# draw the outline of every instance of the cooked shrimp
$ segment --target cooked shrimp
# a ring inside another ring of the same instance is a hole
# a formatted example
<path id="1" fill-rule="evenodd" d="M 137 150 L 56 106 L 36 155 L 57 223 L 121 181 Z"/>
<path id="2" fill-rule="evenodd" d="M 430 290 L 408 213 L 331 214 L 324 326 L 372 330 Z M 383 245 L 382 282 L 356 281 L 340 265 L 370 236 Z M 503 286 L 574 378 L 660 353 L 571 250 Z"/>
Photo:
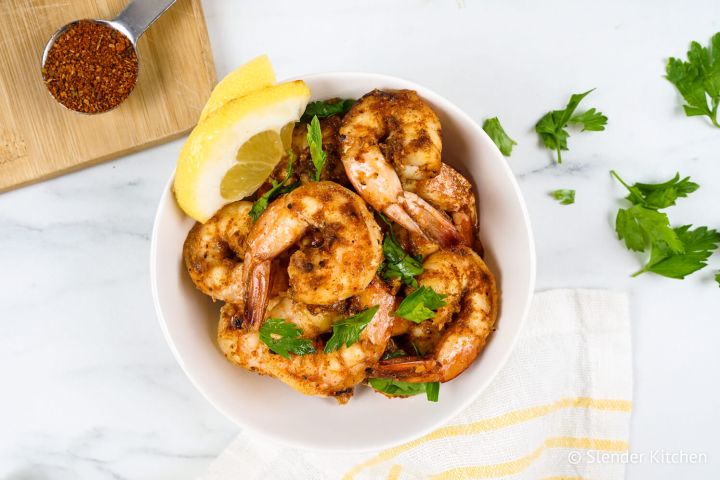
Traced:
<path id="1" fill-rule="evenodd" d="M 481 351 L 494 327 L 499 307 L 498 293 L 494 277 L 482 259 L 468 247 L 460 247 L 454 250 L 441 250 L 428 257 L 423 264 L 424 272 L 418 278 L 418 284 L 434 288 L 436 292 L 446 294 L 446 306 L 439 309 L 435 318 L 422 322 L 433 326 L 429 329 L 443 330 L 441 336 L 430 352 L 424 356 L 399 357 L 381 361 L 370 376 L 400 379 L 409 382 L 448 382 L 468 368 Z"/>
<path id="2" fill-rule="evenodd" d="M 450 216 L 464 244 L 472 247 L 482 255 L 482 246 L 478 237 L 478 224 L 476 202 L 471 183 L 462 174 L 443 162 L 439 175 L 429 179 L 414 182 L 407 187 L 439 210 L 444 212 Z M 424 237 L 403 229 L 399 229 L 401 240 L 407 248 L 415 254 L 426 256 L 438 251 L 440 246 Z"/>
<path id="3" fill-rule="evenodd" d="M 441 172 L 441 127 L 437 116 L 420 98 L 415 91 L 405 90 L 390 92 L 374 90 L 361 98 L 344 117 L 340 133 L 342 144 L 342 160 L 348 177 L 359 194 L 372 206 L 412 232 L 430 237 L 444 247 L 451 247 L 460 244 L 463 240 L 454 226 L 443 214 L 417 195 L 407 190 L 404 185 L 434 177 Z"/>
<path id="4" fill-rule="evenodd" d="M 476 202 L 471 183 L 461 174 L 456 170 L 443 162 L 439 175 L 431 178 L 418 181 L 414 187 L 414 192 L 438 209 L 448 213 L 466 245 L 473 245 L 477 231 L 477 215 Z"/>
<path id="5" fill-rule="evenodd" d="M 283 318 L 299 327 L 307 338 L 314 338 L 321 334 L 329 332 L 334 322 L 346 316 L 348 311 L 345 301 L 332 305 L 327 306 L 315 305 L 308 305 L 296 301 L 286 292 L 282 293 L 269 299 L 267 310 L 265 318 Z"/>
<path id="6" fill-rule="evenodd" d="M 184 243 L 183 254 L 186 267 L 192 280 L 198 289 L 215 300 L 221 300 L 229 302 L 241 302 L 244 297 L 243 266 L 241 261 L 245 253 L 244 243 L 253 223 L 249 213 L 252 206 L 252 202 L 238 201 L 225 206 L 204 224 L 196 223 L 190 231 Z"/>
<path id="7" fill-rule="evenodd" d="M 352 388 L 364 380 L 367 372 L 381 357 L 389 339 L 393 321 L 392 313 L 395 308 L 395 298 L 388 291 L 382 281 L 375 279 L 368 287 L 353 298 L 354 310 L 362 310 L 378 305 L 379 309 L 360 335 L 359 340 L 350 346 L 343 346 L 332 353 L 324 353 L 320 342 L 316 342 L 317 353 L 302 355 L 293 355 L 288 359 L 274 353 L 260 340 L 259 333 L 243 326 L 243 307 L 227 304 L 222 308 L 218 336 L 218 341 L 220 348 L 229 360 L 242 367 L 261 374 L 274 376 L 295 389 L 307 395 L 330 396 L 337 398 L 340 403 L 345 403 L 352 394 Z"/>
<path id="8" fill-rule="evenodd" d="M 291 255 L 288 270 L 290 293 L 299 302 L 316 305 L 329 305 L 352 296 L 365 289 L 373 278 L 382 260 L 381 231 L 362 199 L 350 190 L 331 182 L 312 182 L 298 188 L 271 204 L 257 221 L 248 236 L 244 272 L 247 287 L 245 308 L 247 321 L 257 329 L 263 321 L 271 277 L 271 261 L 295 244 L 300 248 Z"/>

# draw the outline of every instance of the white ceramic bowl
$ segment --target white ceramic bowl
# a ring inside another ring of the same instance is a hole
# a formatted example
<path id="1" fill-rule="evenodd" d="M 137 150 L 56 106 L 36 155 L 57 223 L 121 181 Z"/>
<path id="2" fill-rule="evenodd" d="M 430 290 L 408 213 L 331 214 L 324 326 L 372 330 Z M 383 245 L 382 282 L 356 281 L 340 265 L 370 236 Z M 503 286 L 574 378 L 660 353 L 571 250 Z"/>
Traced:
<path id="1" fill-rule="evenodd" d="M 477 123 L 459 108 L 432 91 L 410 82 L 389 76 L 360 73 L 330 73 L 304 77 L 315 99 L 356 98 L 373 89 L 414 89 L 430 104 L 441 120 L 443 132 L 443 159 L 473 180 L 478 196 L 481 238 L 486 250 L 486 261 L 498 278 L 501 296 L 501 308 L 496 331 L 475 363 L 458 378 L 441 386 L 439 403 L 430 403 L 421 395 L 407 399 L 390 399 L 359 386 L 348 405 L 341 406 L 331 399 L 304 396 L 277 380 L 248 372 L 229 363 L 215 345 L 219 306 L 195 289 L 182 263 L 182 246 L 187 233 L 194 222 L 178 208 L 171 190 L 172 178 L 161 197 L 154 225 L 151 249 L 151 282 L 156 311 L 165 336 L 176 358 L 197 389 L 220 411 L 243 428 L 292 446 L 316 449 L 353 451 L 383 448 L 416 438 L 433 430 L 463 410 L 485 389 L 509 356 L 528 310 L 534 286 L 535 254 L 529 219 L 519 188 L 503 156 Z"/>

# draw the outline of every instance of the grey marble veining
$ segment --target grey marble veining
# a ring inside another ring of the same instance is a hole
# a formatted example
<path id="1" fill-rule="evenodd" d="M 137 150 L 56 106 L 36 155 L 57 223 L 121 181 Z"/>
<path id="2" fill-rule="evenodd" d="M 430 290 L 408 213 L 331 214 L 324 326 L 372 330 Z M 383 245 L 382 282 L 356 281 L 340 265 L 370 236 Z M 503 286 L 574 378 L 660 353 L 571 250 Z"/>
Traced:
<path id="1" fill-rule="evenodd" d="M 629 279 L 641 260 L 617 242 L 611 224 L 624 192 L 608 173 L 614 167 L 629 181 L 667 179 L 677 171 L 698 181 L 703 187 L 670 211 L 674 222 L 720 227 L 720 132 L 701 119 L 684 117 L 677 94 L 662 77 L 666 57 L 684 54 L 690 40 L 705 42 L 720 28 L 720 3 L 713 1 L 669 2 L 478 1 L 383 0 L 305 3 L 279 0 L 262 2 L 203 2 L 220 76 L 258 53 L 268 52 L 280 78 L 321 71 L 356 70 L 386 73 L 416 80 L 452 100 L 478 121 L 497 115 L 518 144 L 509 162 L 525 195 L 535 231 L 538 256 L 538 288 L 595 287 L 628 290 L 632 297 L 636 389 L 632 451 L 659 449 L 707 452 L 707 466 L 630 465 L 628 478 L 717 477 L 720 473 L 720 448 L 716 440 L 720 395 L 713 369 L 720 363 L 719 334 L 720 291 L 711 276 L 720 266 L 720 254 L 711 259 L 712 267 L 681 282 L 647 275 Z M 157 202 L 182 144 L 178 141 L 0 196 L 0 479 L 194 479 L 234 436 L 238 429 L 213 409 L 191 385 L 173 359 L 155 319 L 149 285 L 149 239 Z M 563 107 L 571 93 L 597 88 L 581 105 L 600 109 L 610 118 L 607 132 L 572 133 L 562 166 L 552 164 L 553 153 L 540 148 L 533 126 L 543 112 Z M 577 189 L 576 205 L 560 207 L 547 193 L 560 187 Z"/>

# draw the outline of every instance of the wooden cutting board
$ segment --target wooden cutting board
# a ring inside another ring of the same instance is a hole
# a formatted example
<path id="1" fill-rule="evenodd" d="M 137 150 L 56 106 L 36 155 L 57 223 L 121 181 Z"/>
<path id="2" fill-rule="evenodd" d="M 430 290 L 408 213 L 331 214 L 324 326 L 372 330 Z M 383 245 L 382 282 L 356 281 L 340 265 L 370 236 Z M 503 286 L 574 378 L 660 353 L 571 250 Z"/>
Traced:
<path id="1" fill-rule="evenodd" d="M 127 0 L 0 0 L 0 166 L 0 192 L 87 166 L 180 136 L 195 124 L 215 82 L 215 71 L 200 0 L 178 0 L 139 40 L 140 71 L 137 85 L 128 99 L 115 110 L 102 114 L 88 116 L 66 110 L 49 95 L 41 78 L 40 64 L 44 45 L 54 31 L 71 20 L 82 18 L 113 18 L 123 9 Z"/>

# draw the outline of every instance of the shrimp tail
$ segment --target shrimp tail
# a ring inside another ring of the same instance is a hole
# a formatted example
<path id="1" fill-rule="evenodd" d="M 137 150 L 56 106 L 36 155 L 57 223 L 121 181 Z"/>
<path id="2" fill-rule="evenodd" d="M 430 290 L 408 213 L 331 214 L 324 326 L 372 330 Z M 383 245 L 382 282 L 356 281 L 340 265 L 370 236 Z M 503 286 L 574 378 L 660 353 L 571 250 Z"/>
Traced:
<path id="1" fill-rule="evenodd" d="M 427 235 L 437 242 L 444 248 L 452 248 L 464 244 L 465 240 L 453 223 L 440 212 L 419 196 L 411 192 L 405 191 L 402 198 L 405 210 Z"/>
<path id="2" fill-rule="evenodd" d="M 389 218 L 407 230 L 424 238 L 430 240 L 423 230 L 407 212 L 398 204 L 390 204 L 383 211 Z"/>
<path id="3" fill-rule="evenodd" d="M 413 383 L 420 382 L 431 382 L 442 381 L 440 369 L 440 363 L 434 359 L 428 359 L 420 357 L 400 357 L 381 361 L 373 368 L 369 376 L 376 378 L 389 378 Z"/>
<path id="4" fill-rule="evenodd" d="M 258 330 L 262 325 L 269 298 L 269 293 L 272 286 L 272 260 L 266 260 L 259 263 L 246 260 L 248 279 L 248 287 L 246 293 L 244 316 L 244 325 L 250 330 Z"/>

